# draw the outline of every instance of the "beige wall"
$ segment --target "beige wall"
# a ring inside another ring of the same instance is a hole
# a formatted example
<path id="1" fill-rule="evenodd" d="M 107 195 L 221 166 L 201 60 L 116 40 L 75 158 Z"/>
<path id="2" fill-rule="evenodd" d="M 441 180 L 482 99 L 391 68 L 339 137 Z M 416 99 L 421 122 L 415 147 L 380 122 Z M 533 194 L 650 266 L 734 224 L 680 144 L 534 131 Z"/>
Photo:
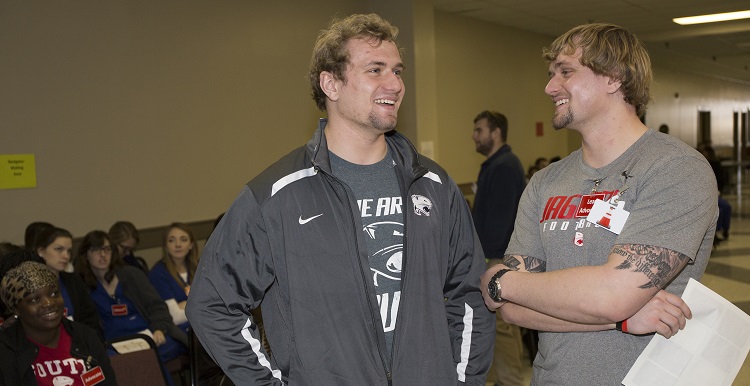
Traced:
<path id="1" fill-rule="evenodd" d="M 436 34 L 437 92 L 440 162 L 458 183 L 474 181 L 484 157 L 476 153 L 471 137 L 474 117 L 483 110 L 496 110 L 505 114 L 509 122 L 508 142 L 527 168 L 537 157 L 565 156 L 568 151 L 568 133 L 554 131 L 550 125 L 553 104 L 543 91 L 547 81 L 547 67 L 541 56 L 541 48 L 550 42 L 550 38 L 447 13 L 436 12 Z M 536 136 L 536 122 L 542 122 L 544 130 L 541 137 Z"/>
<path id="2" fill-rule="evenodd" d="M 116 220 L 128 219 L 141 228 L 161 226 L 176 221 L 212 220 L 229 206 L 242 185 L 282 155 L 307 141 L 320 114 L 310 99 L 306 72 L 314 36 L 333 16 L 373 10 L 394 21 L 402 31 L 401 44 L 407 48 L 407 98 L 402 108 L 399 128 L 419 145 L 433 142 L 433 155 L 460 184 L 474 180 L 483 157 L 476 154 L 470 138 L 473 118 L 482 109 L 502 110 L 510 120 L 509 142 L 527 167 L 538 156 L 564 155 L 578 146 L 576 134 L 552 131 L 549 122 L 553 107 L 543 92 L 547 70 L 539 51 L 551 38 L 440 12 L 432 12 L 430 0 L 396 1 L 334 0 L 320 3 L 298 0 L 279 2 L 232 1 L 190 2 L 137 0 L 115 3 L 88 0 L 71 3 L 0 2 L 0 118 L 0 154 L 32 153 L 36 155 L 38 186 L 33 189 L 0 190 L 0 239 L 22 244 L 23 229 L 30 221 L 45 220 L 66 228 L 79 237 L 91 230 L 107 228 Z M 656 98 L 646 121 L 652 128 L 664 121 L 689 140 L 697 105 L 710 105 L 713 112 L 750 102 L 749 87 L 672 72 L 657 72 Z M 544 124 L 544 137 L 535 136 L 536 121 Z M 669 97 L 679 87 L 679 106 Z"/>
<path id="3" fill-rule="evenodd" d="M 435 21 L 438 109 L 439 145 L 440 162 L 459 183 L 474 181 L 484 158 L 475 152 L 470 136 L 476 114 L 485 109 L 495 109 L 505 114 L 509 121 L 508 141 L 526 168 L 538 157 L 565 156 L 580 146 L 580 135 L 566 130 L 555 132 L 550 125 L 552 104 L 543 91 L 547 81 L 547 67 L 541 57 L 541 48 L 549 44 L 554 38 L 529 33 L 443 12 L 436 12 Z M 653 99 L 646 116 L 646 124 L 655 130 L 663 123 L 670 125 L 670 133 L 692 146 L 697 146 L 697 118 L 699 109 L 711 111 L 712 138 L 715 147 L 732 146 L 732 115 L 734 111 L 747 111 L 750 107 L 750 86 L 723 80 L 655 67 L 655 81 L 652 89 Z M 544 134 L 541 138 L 535 135 L 535 122 L 543 122 Z"/>
<path id="4" fill-rule="evenodd" d="M 108 228 L 115 220 L 128 219 L 140 227 L 160 226 L 175 221 L 192 221 L 214 218 L 228 207 L 243 184 L 279 157 L 307 141 L 321 114 L 311 100 L 306 74 L 312 45 L 319 30 L 325 27 L 332 16 L 365 11 L 364 2 L 350 0 L 274 2 L 240 1 L 187 2 L 135 0 L 124 2 L 79 1 L 75 2 L 0 2 L 0 117 L 0 154 L 32 153 L 36 155 L 37 189 L 0 190 L 0 239 L 22 244 L 23 229 L 30 221 L 43 220 L 65 227 L 78 237 L 93 229 Z"/>
<path id="5" fill-rule="evenodd" d="M 750 107 L 750 85 L 743 85 L 712 78 L 655 68 L 655 83 L 652 90 L 653 99 L 646 114 L 646 124 L 657 130 L 661 124 L 666 123 L 670 128 L 670 134 L 678 137 L 693 147 L 697 146 L 698 138 L 698 110 L 711 111 L 711 127 L 712 141 L 715 147 L 733 147 L 733 112 L 738 111 L 748 111 Z"/>

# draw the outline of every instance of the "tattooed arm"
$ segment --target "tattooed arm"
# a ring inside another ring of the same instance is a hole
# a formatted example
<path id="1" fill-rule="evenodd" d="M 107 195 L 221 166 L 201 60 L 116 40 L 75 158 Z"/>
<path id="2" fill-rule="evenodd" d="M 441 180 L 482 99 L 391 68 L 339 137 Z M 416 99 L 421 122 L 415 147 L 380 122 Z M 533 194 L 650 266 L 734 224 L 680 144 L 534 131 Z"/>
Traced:
<path id="1" fill-rule="evenodd" d="M 679 297 L 661 289 L 649 302 L 634 315 L 628 319 L 628 332 L 632 334 L 640 334 L 657 333 L 669 338 L 685 327 L 686 318 L 690 318 L 690 310 Z M 496 311 L 502 313 L 502 318 L 508 323 L 515 324 L 520 326 L 537 330 L 555 332 L 577 332 L 610 330 L 615 328 L 615 323 L 591 324 L 575 323 L 550 316 L 513 303 L 507 303 Z"/>
<path id="2" fill-rule="evenodd" d="M 485 291 L 490 278 L 503 267 L 518 271 L 505 274 L 500 281 L 503 298 L 511 302 L 509 309 L 485 296 L 485 302 L 490 309 L 502 308 L 503 317 L 523 326 L 551 331 L 589 331 L 599 329 L 611 329 L 614 322 L 631 318 L 630 322 L 639 330 L 657 332 L 676 329 L 684 327 L 685 319 L 691 317 L 689 309 L 680 298 L 660 290 L 682 270 L 689 260 L 686 256 L 671 250 L 653 246 L 630 244 L 620 244 L 613 247 L 607 263 L 600 266 L 585 266 L 547 272 L 544 261 L 532 257 L 512 255 L 506 256 L 503 264 L 490 268 L 482 277 L 482 290 Z"/>

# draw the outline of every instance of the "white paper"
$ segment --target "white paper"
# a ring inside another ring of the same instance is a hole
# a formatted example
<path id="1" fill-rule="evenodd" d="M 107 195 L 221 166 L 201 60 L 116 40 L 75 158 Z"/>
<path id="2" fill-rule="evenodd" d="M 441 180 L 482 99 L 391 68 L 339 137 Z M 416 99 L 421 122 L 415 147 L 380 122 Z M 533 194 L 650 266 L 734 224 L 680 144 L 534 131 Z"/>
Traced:
<path id="1" fill-rule="evenodd" d="M 130 340 L 112 343 L 112 347 L 120 354 L 130 353 L 136 351 L 146 350 L 151 348 L 146 340 L 142 338 L 135 338 Z M 147 329 L 139 332 L 141 334 L 147 335 L 152 338 L 154 338 L 150 330 Z"/>
<path id="2" fill-rule="evenodd" d="M 669 339 L 658 334 L 654 336 L 628 373 L 622 383 L 626 386 L 713 385 L 718 386 L 731 386 L 750 350 L 750 316 L 722 297 L 695 280 L 690 278 L 682 297 L 694 315 L 687 323 L 685 328 Z"/>

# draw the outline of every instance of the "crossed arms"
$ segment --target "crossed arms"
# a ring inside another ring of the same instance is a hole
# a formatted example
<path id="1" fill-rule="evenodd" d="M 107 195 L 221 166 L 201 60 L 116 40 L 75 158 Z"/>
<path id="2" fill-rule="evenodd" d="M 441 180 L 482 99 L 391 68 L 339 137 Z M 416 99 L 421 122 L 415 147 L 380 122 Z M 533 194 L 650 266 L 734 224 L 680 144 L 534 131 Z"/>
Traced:
<path id="1" fill-rule="evenodd" d="M 692 316 L 690 309 L 680 297 L 662 290 L 685 266 L 690 259 L 683 254 L 666 248 L 637 244 L 617 244 L 612 249 L 606 263 L 599 266 L 583 266 L 548 272 L 544 261 L 530 256 L 506 255 L 503 263 L 492 267 L 482 275 L 481 284 L 484 299 L 488 308 L 499 311 L 506 322 L 533 329 L 558 332 L 587 331 L 597 331 L 613 329 L 617 321 L 628 320 L 628 332 L 634 334 L 645 334 L 655 332 L 668 338 L 677 333 Z M 494 274 L 504 268 L 516 271 L 506 273 L 500 280 L 503 302 L 494 302 L 487 293 L 487 285 Z"/>

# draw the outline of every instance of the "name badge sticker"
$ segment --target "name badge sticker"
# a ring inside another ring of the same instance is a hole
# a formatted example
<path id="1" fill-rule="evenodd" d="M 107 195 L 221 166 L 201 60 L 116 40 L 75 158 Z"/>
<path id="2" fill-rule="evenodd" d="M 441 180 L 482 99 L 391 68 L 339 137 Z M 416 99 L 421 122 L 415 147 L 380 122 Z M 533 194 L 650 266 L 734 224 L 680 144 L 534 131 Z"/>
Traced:
<path id="1" fill-rule="evenodd" d="M 587 221 L 602 227 L 614 233 L 619 235 L 626 222 L 629 215 L 628 211 L 624 210 L 624 201 L 618 201 L 617 204 L 612 204 L 599 199 L 597 199 L 594 204 L 587 218 Z"/>
<path id="2" fill-rule="evenodd" d="M 587 217 L 591 210 L 596 200 L 604 200 L 606 194 L 602 193 L 595 193 L 597 194 L 582 195 L 579 206 L 577 211 L 575 217 Z"/>
<path id="3" fill-rule="evenodd" d="M 104 381 L 105 379 L 103 372 L 100 366 L 97 366 L 87 371 L 81 375 L 81 379 L 84 385 L 85 386 L 91 386 L 96 385 Z"/>
<path id="4" fill-rule="evenodd" d="M 111 306 L 111 311 L 113 316 L 124 316 L 128 315 L 128 309 L 127 304 L 115 304 Z"/>

